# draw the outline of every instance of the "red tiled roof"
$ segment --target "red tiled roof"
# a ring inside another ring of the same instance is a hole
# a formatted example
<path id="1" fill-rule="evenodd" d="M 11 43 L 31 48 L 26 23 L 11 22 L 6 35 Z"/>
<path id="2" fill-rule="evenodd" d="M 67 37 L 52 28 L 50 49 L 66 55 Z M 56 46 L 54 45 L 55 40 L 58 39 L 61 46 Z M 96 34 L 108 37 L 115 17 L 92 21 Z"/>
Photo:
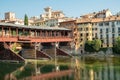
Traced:
<path id="1" fill-rule="evenodd" d="M 120 20 L 120 16 L 109 16 L 111 17 L 103 18 L 82 18 L 77 20 L 77 23 L 83 23 L 94 22 L 92 23 L 97 22 L 104 22 L 111 21 Z"/>

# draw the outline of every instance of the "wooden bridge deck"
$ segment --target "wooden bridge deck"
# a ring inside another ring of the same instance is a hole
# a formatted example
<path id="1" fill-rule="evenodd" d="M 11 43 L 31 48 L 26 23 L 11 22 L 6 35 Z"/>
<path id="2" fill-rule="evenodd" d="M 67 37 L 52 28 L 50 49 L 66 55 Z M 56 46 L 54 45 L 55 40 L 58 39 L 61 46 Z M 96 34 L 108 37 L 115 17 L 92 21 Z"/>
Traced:
<path id="1" fill-rule="evenodd" d="M 40 74 L 38 75 L 25 78 L 24 80 L 46 80 L 56 78 L 60 78 L 64 76 L 68 76 L 73 74 L 74 72 L 74 70 L 65 70 L 63 71 L 58 71 L 45 74 Z"/>

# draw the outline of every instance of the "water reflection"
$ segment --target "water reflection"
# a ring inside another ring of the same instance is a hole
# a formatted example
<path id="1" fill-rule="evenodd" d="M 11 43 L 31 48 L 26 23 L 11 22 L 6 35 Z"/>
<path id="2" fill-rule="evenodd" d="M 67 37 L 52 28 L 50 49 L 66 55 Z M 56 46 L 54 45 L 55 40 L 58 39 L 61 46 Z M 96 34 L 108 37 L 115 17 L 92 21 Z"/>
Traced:
<path id="1" fill-rule="evenodd" d="M 70 68 L 71 65 L 73 67 L 71 67 L 74 71 L 75 69 L 75 73 L 74 76 L 72 75 L 65 77 L 65 76 L 59 80 L 119 80 L 120 78 L 120 58 L 118 57 L 100 57 L 102 58 L 91 57 L 81 56 L 83 57 L 78 57 L 74 59 L 72 59 L 72 63 L 70 63 L 70 66 L 65 66 L 61 65 L 60 68 L 60 70 L 66 70 Z M 37 65 L 33 63 L 24 64 L 18 63 L 20 64 L 16 63 L 0 63 L 0 80 L 19 80 L 19 79 L 21 80 L 27 77 L 32 76 L 37 74 L 40 75 L 38 74 L 43 74 L 53 72 L 55 68 L 54 64 L 45 65 L 41 64 L 37 64 Z M 76 64 L 78 65 L 75 65 Z"/>
<path id="2" fill-rule="evenodd" d="M 120 60 L 118 57 L 119 60 L 113 60 L 113 58 L 107 58 L 109 57 L 105 58 L 107 57 L 102 58 L 104 57 L 96 59 L 95 57 L 83 57 L 78 60 L 82 62 L 82 63 L 80 64 L 84 66 L 80 67 L 80 73 L 79 71 L 80 79 L 78 80 L 119 80 L 120 78 L 119 74 L 120 76 L 120 65 L 115 63 L 117 62 L 116 61 L 118 62 Z M 77 80 L 76 78 L 75 80 Z"/>
<path id="3" fill-rule="evenodd" d="M 16 80 L 17 79 L 15 75 L 14 77 L 14 71 L 21 67 L 23 64 L 11 63 L 2 63 L 4 62 L 0 63 L 0 80 L 9 80 L 10 78 L 14 80 Z"/>

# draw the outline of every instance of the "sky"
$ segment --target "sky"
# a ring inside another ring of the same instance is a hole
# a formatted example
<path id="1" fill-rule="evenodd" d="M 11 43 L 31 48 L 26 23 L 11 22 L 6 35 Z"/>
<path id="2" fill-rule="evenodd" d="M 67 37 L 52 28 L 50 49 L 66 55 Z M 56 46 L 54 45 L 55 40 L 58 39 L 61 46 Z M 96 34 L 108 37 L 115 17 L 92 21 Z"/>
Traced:
<path id="1" fill-rule="evenodd" d="M 0 19 L 4 19 L 4 13 L 7 12 L 14 12 L 16 14 L 16 18 L 18 18 L 23 19 L 25 14 L 27 14 L 29 18 L 33 16 L 40 16 L 40 14 L 44 13 L 44 8 L 49 6 L 52 7 L 53 10 L 62 10 L 64 14 L 68 17 L 80 17 L 82 15 L 89 13 L 96 12 L 100 11 L 104 9 L 108 9 L 111 10 L 112 13 L 115 14 L 120 11 L 120 0 L 0 0 Z"/>

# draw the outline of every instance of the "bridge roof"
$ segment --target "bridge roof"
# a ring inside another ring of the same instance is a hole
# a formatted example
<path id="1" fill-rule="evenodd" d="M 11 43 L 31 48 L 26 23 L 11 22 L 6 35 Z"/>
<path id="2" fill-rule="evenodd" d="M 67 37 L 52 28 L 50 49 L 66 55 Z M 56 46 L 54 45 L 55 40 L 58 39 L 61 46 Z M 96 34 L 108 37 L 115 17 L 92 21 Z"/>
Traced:
<path id="1" fill-rule="evenodd" d="M 0 26 L 7 26 L 11 27 L 20 28 L 32 29 L 36 29 L 40 30 L 38 29 L 45 30 L 69 30 L 71 29 L 57 27 L 47 27 L 35 26 L 31 26 L 21 25 L 8 23 L 1 23 L 0 21 Z"/>

